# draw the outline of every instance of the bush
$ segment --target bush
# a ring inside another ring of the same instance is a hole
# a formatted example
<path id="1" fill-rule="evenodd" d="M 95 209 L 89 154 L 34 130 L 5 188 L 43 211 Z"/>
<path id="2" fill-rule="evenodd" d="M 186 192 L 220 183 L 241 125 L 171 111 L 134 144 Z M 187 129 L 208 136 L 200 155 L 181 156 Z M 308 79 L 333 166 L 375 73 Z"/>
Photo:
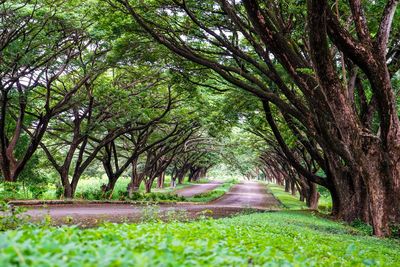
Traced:
<path id="1" fill-rule="evenodd" d="M 87 189 L 87 190 L 79 192 L 76 193 L 76 197 L 88 200 L 98 200 L 105 199 L 105 195 L 103 191 L 100 189 Z"/>
<path id="2" fill-rule="evenodd" d="M 64 193 L 64 189 L 62 185 L 58 184 L 57 183 L 55 193 L 55 197 L 58 199 L 62 198 L 62 197 Z"/>
<path id="3" fill-rule="evenodd" d="M 393 224 L 391 225 L 390 225 L 392 236 L 393 238 L 397 238 L 400 239 L 400 224 Z"/>
<path id="4" fill-rule="evenodd" d="M 0 200 L 5 200 L 16 199 L 20 197 L 22 195 L 20 195 L 22 184 L 17 182 L 4 182 L 1 184 L 0 193 Z"/>
<path id="5" fill-rule="evenodd" d="M 31 185 L 29 186 L 29 190 L 32 194 L 32 197 L 36 199 L 41 198 L 42 198 L 45 193 L 47 192 L 48 188 L 48 184 L 46 183 L 37 183 L 39 184 Z"/>

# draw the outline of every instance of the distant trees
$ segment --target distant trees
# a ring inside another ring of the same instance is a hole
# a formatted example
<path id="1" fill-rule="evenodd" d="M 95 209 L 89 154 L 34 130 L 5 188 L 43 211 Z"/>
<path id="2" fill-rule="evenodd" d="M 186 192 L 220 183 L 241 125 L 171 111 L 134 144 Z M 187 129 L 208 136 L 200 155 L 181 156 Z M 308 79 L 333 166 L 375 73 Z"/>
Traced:
<path id="1" fill-rule="evenodd" d="M 37 149 L 48 127 L 50 120 L 67 109 L 71 99 L 78 91 L 97 76 L 101 68 L 93 60 L 100 61 L 104 51 L 95 49 L 88 55 L 88 46 L 96 46 L 96 42 L 92 40 L 80 29 L 66 23 L 61 16 L 58 5 L 47 6 L 42 2 L 31 3 L 30 1 L 6 2 L 0 4 L 2 29 L 0 35 L 0 51 L 1 55 L 0 70 L 1 105 L 0 114 L 0 169 L 5 181 L 15 182 Z M 79 58 L 85 58 L 91 66 L 83 75 L 79 75 Z M 29 139 L 27 143 L 22 145 L 21 139 Z M 69 80 L 66 85 L 66 76 Z"/>
<path id="2" fill-rule="evenodd" d="M 65 198 L 73 198 L 81 178 L 92 165 L 102 166 L 109 182 L 101 188 L 105 196 L 110 197 L 119 178 L 130 171 L 132 179 L 127 191 L 137 190 L 141 183 L 145 184 L 146 192 L 150 192 L 154 181 L 159 177 L 159 186 L 163 186 L 164 177 L 171 163 L 180 155 L 184 155 L 187 144 L 202 128 L 198 107 L 180 103 L 189 97 L 186 92 L 177 86 L 184 86 L 181 79 L 164 64 L 152 64 L 159 59 L 153 59 L 144 51 L 151 46 L 142 40 L 139 34 L 128 32 L 123 36 L 116 36 L 115 32 L 120 25 L 109 26 L 108 21 L 111 16 L 101 13 L 102 5 L 92 9 L 77 2 L 19 1 L 0 1 L 0 21 L 1 25 L 0 40 L 0 85 L 1 93 L 0 122 L 0 178 L 5 181 L 15 183 L 33 156 L 47 159 L 44 164 L 55 170 L 60 180 Z M 137 43 L 128 42 L 124 39 L 135 39 Z M 31 177 L 36 181 L 40 182 L 39 178 Z"/>
<path id="3" fill-rule="evenodd" d="M 285 156 L 300 175 L 312 182 L 326 187 L 331 193 L 333 201 L 333 214 L 338 218 L 349 221 L 359 219 L 372 224 L 376 235 L 385 236 L 390 234 L 391 225 L 400 223 L 400 149 L 400 127 L 398 115 L 395 84 L 398 79 L 399 60 L 398 25 L 392 26 L 398 16 L 396 9 L 398 1 L 360 3 L 356 0 L 346 2 L 313 0 L 304 2 L 292 1 L 282 3 L 278 1 L 167 1 L 157 5 L 134 4 L 127 0 L 116 0 L 111 2 L 130 16 L 156 40 L 178 55 L 212 70 L 234 86 L 254 94 L 262 101 L 267 120 Z M 276 115 L 282 116 L 291 133 L 298 138 L 301 145 L 325 173 L 321 176 L 310 172 L 296 157 L 287 145 L 275 120 Z"/>

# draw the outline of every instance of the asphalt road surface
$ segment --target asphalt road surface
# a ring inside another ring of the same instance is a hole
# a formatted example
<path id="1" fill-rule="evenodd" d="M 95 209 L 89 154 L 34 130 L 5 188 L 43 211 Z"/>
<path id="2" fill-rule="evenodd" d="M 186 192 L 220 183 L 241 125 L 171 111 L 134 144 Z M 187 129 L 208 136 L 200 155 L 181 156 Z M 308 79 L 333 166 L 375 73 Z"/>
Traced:
<path id="1" fill-rule="evenodd" d="M 254 182 L 243 182 L 233 186 L 230 191 L 221 197 L 211 202 L 202 204 L 192 203 L 161 204 L 156 207 L 149 207 L 145 205 L 127 204 L 65 204 L 42 206 L 30 206 L 25 214 L 30 216 L 32 221 L 42 221 L 48 214 L 52 219 L 54 224 L 78 224 L 82 226 L 92 226 L 104 221 L 117 222 L 135 222 L 140 221 L 143 217 L 143 212 L 149 212 L 149 209 L 157 210 L 161 218 L 172 211 L 184 211 L 189 218 L 194 218 L 200 215 L 207 214 L 215 218 L 225 217 L 239 213 L 250 208 L 262 211 L 267 210 L 275 210 L 279 209 L 279 203 L 272 195 L 267 192 L 265 185 Z M 195 190 L 204 190 L 204 186 L 200 188 Z M 189 187 L 190 192 L 195 192 Z M 215 187 L 219 184 L 211 184 Z"/>

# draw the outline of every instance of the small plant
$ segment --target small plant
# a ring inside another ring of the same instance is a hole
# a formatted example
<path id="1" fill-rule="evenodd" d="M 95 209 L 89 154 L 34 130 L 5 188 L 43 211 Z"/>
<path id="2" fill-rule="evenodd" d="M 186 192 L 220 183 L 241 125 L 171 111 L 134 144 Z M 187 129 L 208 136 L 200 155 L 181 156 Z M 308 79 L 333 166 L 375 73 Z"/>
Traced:
<path id="1" fill-rule="evenodd" d="M 144 222 L 155 222 L 160 221 L 160 210 L 159 206 L 155 205 L 146 205 L 142 210 L 141 217 L 141 221 Z"/>
<path id="2" fill-rule="evenodd" d="M 167 212 L 164 218 L 165 218 L 165 220 L 170 222 L 177 221 L 184 222 L 189 221 L 189 215 L 187 211 L 185 210 L 184 210 L 175 209 L 167 211 Z"/>
<path id="3" fill-rule="evenodd" d="M 14 229 L 22 225 L 26 222 L 24 217 L 20 215 L 25 211 L 25 209 L 18 207 L 16 207 L 5 202 L 0 202 L 0 231 L 6 231 L 4 230 Z"/>
<path id="4" fill-rule="evenodd" d="M 72 224 L 73 222 L 73 217 L 71 216 L 67 216 L 63 218 L 63 222 L 66 224 Z"/>
<path id="5" fill-rule="evenodd" d="M 366 223 L 359 219 L 355 219 L 350 225 L 358 230 L 363 233 L 367 235 L 371 235 L 373 234 L 373 230 L 372 226 Z"/>
<path id="6" fill-rule="evenodd" d="M 200 211 L 195 215 L 199 216 L 197 218 L 200 220 L 206 220 L 211 218 L 212 220 L 213 211 L 209 209 L 208 209 Z"/>
<path id="7" fill-rule="evenodd" d="M 400 239 L 400 224 L 394 224 L 390 225 L 392 235 L 390 235 L 394 238 L 396 238 Z"/>
<path id="8" fill-rule="evenodd" d="M 49 213 L 45 215 L 42 220 L 41 224 L 45 226 L 51 226 L 53 221 L 53 220 L 50 214 Z"/>

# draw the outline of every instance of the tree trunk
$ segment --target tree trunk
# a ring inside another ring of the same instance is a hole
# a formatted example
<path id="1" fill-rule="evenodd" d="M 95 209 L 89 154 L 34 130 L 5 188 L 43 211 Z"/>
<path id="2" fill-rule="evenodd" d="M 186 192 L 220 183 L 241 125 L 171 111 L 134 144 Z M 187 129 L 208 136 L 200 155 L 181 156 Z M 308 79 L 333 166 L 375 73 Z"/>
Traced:
<path id="1" fill-rule="evenodd" d="M 184 180 L 185 176 L 186 173 L 182 171 L 179 171 L 178 178 L 178 184 L 182 184 Z"/>
<path id="2" fill-rule="evenodd" d="M 395 154 L 394 150 L 392 155 L 382 151 L 381 147 L 377 144 L 373 144 L 367 155 L 361 158 L 359 163 L 362 170 L 362 176 L 367 189 L 367 198 L 369 202 L 369 206 L 372 225 L 374 230 L 374 234 L 378 236 L 387 236 L 391 235 L 391 225 L 400 225 L 400 153 Z"/>
<path id="3" fill-rule="evenodd" d="M 296 192 L 295 181 L 296 180 L 292 179 L 290 181 L 290 190 L 292 195 L 296 195 Z"/>
<path id="4" fill-rule="evenodd" d="M 337 167 L 329 169 L 328 178 L 331 184 L 328 188 L 331 194 L 332 200 L 332 215 L 339 219 L 349 222 L 359 219 L 367 223 L 370 221 L 368 201 L 367 198 L 367 193 L 362 178 L 355 173 L 343 170 Z M 332 159 L 331 164 L 335 163 Z"/>
<path id="5" fill-rule="evenodd" d="M 317 188 L 316 184 L 310 181 L 307 181 L 308 188 L 307 192 L 306 203 L 309 208 L 315 210 L 319 209 L 318 208 L 319 193 L 317 192 Z"/>
<path id="6" fill-rule="evenodd" d="M 286 178 L 285 181 L 285 186 L 284 190 L 285 192 L 289 192 L 290 190 L 290 182 L 288 178 Z"/>
<path id="7" fill-rule="evenodd" d="M 68 184 L 69 185 L 64 186 L 66 185 L 63 186 L 64 190 L 64 198 L 67 199 L 72 199 L 74 196 L 74 192 L 72 186 Z"/>
<path id="8" fill-rule="evenodd" d="M 151 193 L 152 183 L 152 179 L 150 179 L 146 181 L 145 184 L 145 192 L 147 193 Z"/>
<path id="9" fill-rule="evenodd" d="M 69 177 L 68 170 L 67 168 L 64 168 L 59 171 L 59 172 L 62 184 L 64 190 L 63 197 L 67 199 L 72 199 L 74 195 L 74 191 L 72 186 L 69 181 Z"/>
<path id="10" fill-rule="evenodd" d="M 109 177 L 108 175 L 108 181 L 107 185 L 102 185 L 101 189 L 106 197 L 111 198 L 117 181 L 118 179 L 115 177 L 113 176 Z"/>
<path id="11" fill-rule="evenodd" d="M 162 172 L 158 177 L 157 184 L 157 188 L 164 188 L 165 174 L 165 172 Z"/>

